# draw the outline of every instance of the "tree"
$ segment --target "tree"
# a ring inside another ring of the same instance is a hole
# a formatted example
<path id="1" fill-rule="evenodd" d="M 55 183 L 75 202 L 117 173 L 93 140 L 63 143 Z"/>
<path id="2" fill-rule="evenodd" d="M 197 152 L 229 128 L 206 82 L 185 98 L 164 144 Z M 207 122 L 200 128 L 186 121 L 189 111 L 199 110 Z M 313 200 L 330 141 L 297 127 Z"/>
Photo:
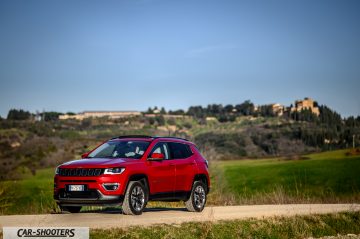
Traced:
<path id="1" fill-rule="evenodd" d="M 148 114 L 153 114 L 153 111 L 151 107 L 150 106 L 146 112 Z"/>
<path id="2" fill-rule="evenodd" d="M 43 119 L 46 121 L 54 121 L 58 120 L 60 114 L 61 115 L 63 114 L 59 112 L 50 111 L 52 112 L 46 112 L 42 113 Z"/>
<path id="3" fill-rule="evenodd" d="M 199 119 L 206 117 L 206 113 L 202 106 L 190 106 L 187 112 L 188 116 L 189 115 Z"/>
<path id="4" fill-rule="evenodd" d="M 330 126 L 337 126 L 342 124 L 342 120 L 341 115 L 336 112 L 332 110 L 328 107 L 324 105 L 322 105 L 319 107 L 320 113 L 320 117 L 319 115 L 320 122 L 326 124 Z"/>
<path id="5" fill-rule="evenodd" d="M 260 115 L 264 117 L 271 117 L 275 116 L 274 112 L 273 111 L 272 105 L 261 105 L 258 110 Z"/>
<path id="6" fill-rule="evenodd" d="M 318 119 L 317 115 L 313 113 L 310 109 L 303 109 L 300 111 L 296 111 L 291 113 L 291 116 L 294 120 L 299 121 L 313 122 L 317 122 Z"/>
<path id="7" fill-rule="evenodd" d="M 236 109 L 238 114 L 241 115 L 252 115 L 254 112 L 255 107 L 253 103 L 249 100 L 247 100 L 242 103 L 235 106 L 235 110 Z"/>
<path id="8" fill-rule="evenodd" d="M 163 116 L 161 114 L 160 116 L 156 116 L 155 119 L 156 123 L 157 122 L 159 126 L 161 126 L 165 125 L 165 120 Z"/>
<path id="9" fill-rule="evenodd" d="M 169 110 L 168 113 L 168 114 L 173 115 L 184 115 L 185 114 L 184 110 L 180 109 L 178 110 L 173 111 Z"/>
<path id="10" fill-rule="evenodd" d="M 166 114 L 166 111 L 164 107 L 162 107 L 160 111 L 160 114 Z"/>
<path id="11" fill-rule="evenodd" d="M 31 115 L 31 113 L 27 111 L 25 111 L 21 109 L 19 110 L 15 109 L 11 109 L 8 113 L 7 118 L 9 120 L 26 120 L 30 119 Z"/>
<path id="12" fill-rule="evenodd" d="M 233 112 L 234 106 L 230 104 L 229 104 L 225 106 L 224 109 L 226 113 L 232 113 Z"/>

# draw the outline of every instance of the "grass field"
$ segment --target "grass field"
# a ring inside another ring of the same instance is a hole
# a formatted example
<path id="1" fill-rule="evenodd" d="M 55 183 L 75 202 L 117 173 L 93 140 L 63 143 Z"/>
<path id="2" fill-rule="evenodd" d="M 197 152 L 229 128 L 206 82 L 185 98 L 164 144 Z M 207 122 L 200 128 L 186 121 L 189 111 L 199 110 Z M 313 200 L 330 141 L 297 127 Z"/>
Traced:
<path id="1" fill-rule="evenodd" d="M 90 229 L 90 238 L 95 239 L 100 238 L 114 239 L 127 238 L 179 238 L 183 239 L 202 238 L 272 238 L 324 238 L 360 238 L 360 212 L 348 212 L 344 213 L 305 216 L 283 217 L 277 217 L 265 219 L 250 219 L 240 220 L 222 221 L 214 223 L 209 222 L 199 223 L 184 223 L 180 225 L 159 225 L 148 227 L 133 227 L 125 229 Z M 0 239 L 2 238 L 2 232 L 0 232 Z"/>
<path id="2" fill-rule="evenodd" d="M 28 175 L 23 180 L 11 181 L 2 182 L 0 185 L 6 190 L 1 196 L 2 200 L 7 202 L 8 206 L 6 208 L 2 208 L 1 213 L 4 214 L 22 214 L 49 213 L 53 211 L 57 210 L 55 201 L 53 199 L 53 183 L 54 169 L 45 169 L 37 170 L 36 175 L 32 176 Z"/>
<path id="3" fill-rule="evenodd" d="M 210 163 L 211 169 L 212 187 L 208 202 L 209 205 L 252 204 L 331 202 L 360 202 L 360 155 L 346 156 L 347 149 L 316 154 L 307 155 L 298 160 L 289 160 L 277 158 L 270 159 L 243 160 L 214 162 Z M 53 178 L 54 168 L 38 170 L 35 176 L 26 176 L 23 180 L 0 182 L 0 214 L 23 214 L 48 213 L 58 210 L 52 197 L 53 189 Z M 152 203 L 148 206 L 182 206 L 183 204 Z"/>
<path id="4" fill-rule="evenodd" d="M 304 156 L 297 160 L 288 160 L 279 158 L 258 160 L 247 160 L 229 161 L 221 162 L 218 167 L 223 173 L 225 180 L 225 187 L 224 191 L 234 197 L 236 203 L 251 203 L 260 204 L 264 203 L 323 202 L 360 202 L 360 155 L 347 156 L 348 150 L 334 151 L 308 155 Z"/>
<path id="5" fill-rule="evenodd" d="M 184 239 L 191 238 L 302 238 L 345 235 L 352 234 L 356 235 L 360 234 L 360 212 L 353 212 L 349 213 L 345 213 L 322 215 L 300 216 L 285 218 L 287 217 L 279 217 L 260 220 L 254 219 L 228 221 L 224 221 L 217 223 L 186 223 L 179 225 L 162 225 L 145 228 L 138 227 L 127 229 L 91 230 L 89 237 L 94 238 L 180 238 Z"/>

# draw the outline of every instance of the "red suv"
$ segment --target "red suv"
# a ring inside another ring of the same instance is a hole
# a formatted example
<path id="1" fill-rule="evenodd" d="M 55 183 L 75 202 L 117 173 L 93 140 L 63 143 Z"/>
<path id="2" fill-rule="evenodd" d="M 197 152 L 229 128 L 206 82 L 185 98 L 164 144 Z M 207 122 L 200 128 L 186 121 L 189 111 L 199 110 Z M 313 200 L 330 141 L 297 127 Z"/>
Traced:
<path id="1" fill-rule="evenodd" d="M 202 211 L 206 203 L 207 195 L 210 189 L 210 183 L 208 171 L 208 162 L 199 152 L 194 144 L 185 139 L 169 137 L 134 136 L 123 136 L 112 139 L 100 145 L 91 151 L 82 155 L 82 159 L 68 162 L 57 167 L 54 180 L 54 198 L 61 209 L 74 213 L 79 212 L 82 206 L 89 205 L 122 205 L 122 210 L 124 214 L 140 215 L 149 201 L 184 201 L 187 209 L 196 212 Z"/>

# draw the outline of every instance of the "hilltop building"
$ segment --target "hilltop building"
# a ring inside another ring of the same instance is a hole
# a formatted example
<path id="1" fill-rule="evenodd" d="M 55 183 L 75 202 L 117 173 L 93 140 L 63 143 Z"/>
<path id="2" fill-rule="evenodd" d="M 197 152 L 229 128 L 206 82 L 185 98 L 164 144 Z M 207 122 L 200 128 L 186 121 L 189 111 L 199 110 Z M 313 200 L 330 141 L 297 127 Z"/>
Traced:
<path id="1" fill-rule="evenodd" d="M 305 97 L 304 100 L 299 100 L 295 101 L 295 106 L 291 108 L 291 112 L 299 112 L 303 110 L 309 110 L 314 114 L 318 116 L 320 115 L 320 113 L 319 109 L 317 105 L 313 99 Z"/>
<path id="2" fill-rule="evenodd" d="M 274 103 L 276 104 L 271 104 L 272 110 L 273 113 L 277 116 L 282 116 L 284 113 L 284 109 L 286 108 L 282 105 L 278 103 Z"/>
<path id="3" fill-rule="evenodd" d="M 127 117 L 136 116 L 140 116 L 141 114 L 141 112 L 137 111 L 84 111 L 84 112 L 72 115 L 67 114 L 63 115 L 60 115 L 59 118 L 60 120 L 71 119 L 82 120 L 86 118 L 91 118 L 108 117 L 111 119 L 115 119 Z"/>

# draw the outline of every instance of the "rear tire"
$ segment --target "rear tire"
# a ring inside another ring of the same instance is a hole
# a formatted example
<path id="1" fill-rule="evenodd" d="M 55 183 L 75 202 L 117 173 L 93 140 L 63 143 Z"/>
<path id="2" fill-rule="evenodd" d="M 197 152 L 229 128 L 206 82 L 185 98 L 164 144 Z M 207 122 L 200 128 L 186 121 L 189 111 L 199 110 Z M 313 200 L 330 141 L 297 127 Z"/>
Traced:
<path id="1" fill-rule="evenodd" d="M 82 207 L 80 206 L 60 206 L 61 211 L 66 211 L 72 213 L 79 213 Z"/>
<path id="2" fill-rule="evenodd" d="M 195 181 L 193 185 L 191 193 L 189 198 L 185 203 L 187 210 L 191 212 L 201 212 L 204 208 L 206 203 L 207 197 L 206 185 L 201 181 Z"/>
<path id="3" fill-rule="evenodd" d="M 122 206 L 122 210 L 124 214 L 129 215 L 141 215 L 143 211 L 146 206 L 148 198 L 148 191 L 146 187 L 139 181 L 130 181 L 125 194 L 124 200 Z"/>

